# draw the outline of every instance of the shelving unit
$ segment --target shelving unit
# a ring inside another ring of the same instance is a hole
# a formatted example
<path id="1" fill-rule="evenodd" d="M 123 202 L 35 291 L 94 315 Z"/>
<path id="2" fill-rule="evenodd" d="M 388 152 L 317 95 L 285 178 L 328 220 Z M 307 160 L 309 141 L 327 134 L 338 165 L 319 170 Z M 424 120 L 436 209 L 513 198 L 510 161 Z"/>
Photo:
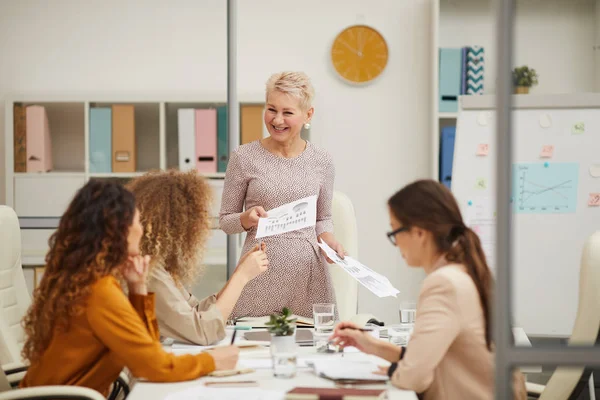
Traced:
<path id="1" fill-rule="evenodd" d="M 579 93 L 600 91 L 600 0 L 583 0 L 576 2 L 566 2 L 559 0 L 547 0 L 541 10 L 538 3 L 530 0 L 516 0 L 514 65 L 526 64 L 537 70 L 540 75 L 540 85 L 532 90 L 534 94 Z M 439 179 L 439 150 L 441 129 L 445 126 L 457 124 L 458 113 L 439 112 L 439 49 L 445 47 L 456 47 L 480 45 L 485 49 L 485 67 L 484 94 L 494 94 L 497 73 L 495 63 L 496 29 L 495 8 L 492 0 L 433 0 L 431 26 L 433 68 L 431 77 L 432 81 L 431 156 L 432 179 Z"/>
<path id="2" fill-rule="evenodd" d="M 133 95 L 122 94 L 90 93 L 86 94 L 31 94 L 9 96 L 5 102 L 5 151 L 6 173 L 6 203 L 15 210 L 20 217 L 44 218 L 61 216 L 77 190 L 91 178 L 108 179 L 117 179 L 123 182 L 155 169 L 178 168 L 178 143 L 177 110 L 181 108 L 209 108 L 227 105 L 225 93 L 215 95 L 175 96 L 171 94 Z M 126 104 L 135 106 L 135 127 L 137 159 L 135 172 L 95 173 L 90 171 L 89 129 L 90 107 L 109 107 L 114 104 Z M 52 146 L 53 170 L 48 172 L 14 172 L 14 104 L 45 106 L 48 118 Z M 22 229 L 23 264 L 31 266 L 43 264 L 48 244 L 48 238 L 55 229 Z M 204 261 L 206 265 L 217 266 L 226 273 L 227 256 L 226 235 L 218 229 L 217 222 L 208 246 Z M 203 174 L 210 182 L 214 192 L 213 219 L 217 220 L 225 172 Z M 264 104 L 264 95 L 241 95 L 239 106 Z"/>

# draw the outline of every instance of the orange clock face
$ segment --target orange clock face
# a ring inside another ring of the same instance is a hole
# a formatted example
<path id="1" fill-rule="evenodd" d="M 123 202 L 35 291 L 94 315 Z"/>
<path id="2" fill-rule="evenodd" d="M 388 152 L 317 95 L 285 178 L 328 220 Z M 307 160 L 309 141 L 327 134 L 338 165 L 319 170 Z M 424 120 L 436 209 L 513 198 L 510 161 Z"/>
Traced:
<path id="1" fill-rule="evenodd" d="M 374 29 L 370 27 L 362 25 L 356 25 L 347 28 L 340 33 L 336 38 L 331 49 L 331 57 L 334 68 L 341 77 L 348 81 L 355 83 L 366 83 L 374 79 L 382 73 L 388 61 L 388 49 L 386 41 L 380 33 Z"/>

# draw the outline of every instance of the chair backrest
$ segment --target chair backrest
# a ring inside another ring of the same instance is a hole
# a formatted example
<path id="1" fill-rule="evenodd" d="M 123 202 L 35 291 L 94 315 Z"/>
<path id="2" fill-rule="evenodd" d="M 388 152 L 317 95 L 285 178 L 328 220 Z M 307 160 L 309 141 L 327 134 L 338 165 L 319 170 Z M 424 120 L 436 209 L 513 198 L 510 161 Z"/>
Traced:
<path id="1" fill-rule="evenodd" d="M 21 233 L 18 218 L 13 209 L 7 206 L 0 205 L 0 328 L 0 364 L 21 362 L 20 353 L 25 339 L 25 335 L 20 323 L 31 302 L 22 269 L 21 260 Z"/>
<path id="2" fill-rule="evenodd" d="M 353 205 L 351 201 L 345 194 L 338 191 L 334 191 L 332 205 L 332 209 L 335 237 L 343 246 L 349 255 L 358 260 L 358 240 L 356 218 Z M 358 298 L 358 285 L 357 281 L 337 265 L 332 263 L 329 268 L 332 281 L 336 295 L 336 299 L 338 307 L 338 312 L 340 320 L 347 320 L 357 314 Z"/>
<path id="3" fill-rule="evenodd" d="M 569 345 L 590 345 L 599 344 L 600 324 L 600 230 L 591 235 L 584 244 L 581 260 L 579 286 L 578 310 L 572 333 L 569 339 Z M 565 367 L 558 367 L 553 374 L 541 395 L 540 400 L 576 399 L 585 387 L 591 372 L 591 368 Z"/>

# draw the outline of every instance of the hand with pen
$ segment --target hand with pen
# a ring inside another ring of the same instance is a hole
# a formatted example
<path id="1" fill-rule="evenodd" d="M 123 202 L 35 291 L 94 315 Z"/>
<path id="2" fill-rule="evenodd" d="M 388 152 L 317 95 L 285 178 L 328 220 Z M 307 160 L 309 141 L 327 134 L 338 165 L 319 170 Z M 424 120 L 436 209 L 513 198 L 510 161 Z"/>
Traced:
<path id="1" fill-rule="evenodd" d="M 365 353 L 377 356 L 391 362 L 395 362 L 399 360 L 400 356 L 401 348 L 389 342 L 378 339 L 371 335 L 369 330 L 364 329 L 357 325 L 351 322 L 341 322 L 336 327 L 333 334 L 330 338 L 332 343 L 343 348 L 352 346 Z"/>
<path id="2" fill-rule="evenodd" d="M 379 340 L 376 339 L 367 331 L 359 326 L 351 322 L 340 322 L 335 328 L 334 332 L 330 338 L 333 344 L 337 345 L 343 348 L 346 347 L 354 347 L 365 353 L 372 354 L 374 353 L 378 345 Z"/>

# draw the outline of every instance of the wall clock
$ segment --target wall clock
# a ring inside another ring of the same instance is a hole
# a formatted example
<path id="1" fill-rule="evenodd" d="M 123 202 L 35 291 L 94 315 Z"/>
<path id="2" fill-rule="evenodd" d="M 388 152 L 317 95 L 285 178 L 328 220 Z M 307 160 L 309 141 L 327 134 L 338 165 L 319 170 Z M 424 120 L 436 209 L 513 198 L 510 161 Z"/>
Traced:
<path id="1" fill-rule="evenodd" d="M 358 84 L 363 84 L 368 83 L 376 78 L 382 73 L 386 66 L 388 61 L 388 47 L 386 42 L 382 35 L 375 29 L 365 25 L 354 25 L 345 29 L 337 35 L 331 48 L 331 60 L 336 71 L 342 79 L 348 82 Z"/>

